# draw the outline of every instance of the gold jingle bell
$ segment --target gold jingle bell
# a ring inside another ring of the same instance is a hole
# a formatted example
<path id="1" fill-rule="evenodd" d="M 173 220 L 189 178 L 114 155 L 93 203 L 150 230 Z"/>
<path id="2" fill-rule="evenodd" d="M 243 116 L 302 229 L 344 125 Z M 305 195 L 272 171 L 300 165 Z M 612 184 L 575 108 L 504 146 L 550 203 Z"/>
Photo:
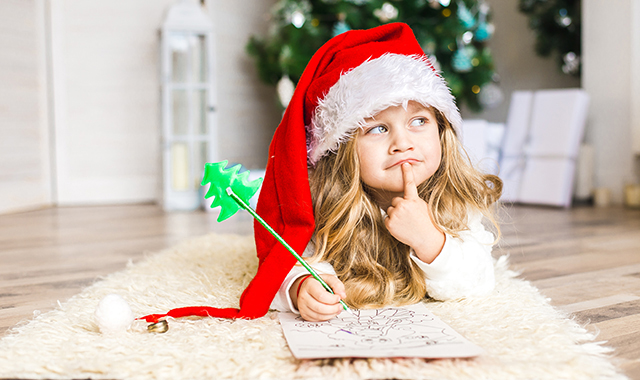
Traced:
<path id="1" fill-rule="evenodd" d="M 161 320 L 156 323 L 150 324 L 147 328 L 148 332 L 159 333 L 164 333 L 168 331 L 168 322 L 165 320 Z"/>

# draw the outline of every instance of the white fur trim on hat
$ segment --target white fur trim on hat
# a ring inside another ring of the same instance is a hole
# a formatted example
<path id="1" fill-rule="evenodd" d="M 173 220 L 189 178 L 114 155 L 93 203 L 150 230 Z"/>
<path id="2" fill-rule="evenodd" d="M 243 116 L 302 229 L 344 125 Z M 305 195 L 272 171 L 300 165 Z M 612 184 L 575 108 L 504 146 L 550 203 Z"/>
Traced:
<path id="1" fill-rule="evenodd" d="M 410 100 L 418 102 L 425 106 L 430 106 L 442 112 L 455 129 L 459 130 L 462 120 L 454 99 L 444 79 L 435 72 L 427 58 L 423 56 L 411 56 L 396 54 L 386 54 L 378 58 L 369 60 L 341 75 L 337 83 L 332 86 L 324 98 L 320 99 L 308 127 L 308 160 L 311 165 L 315 165 L 321 157 L 330 152 L 335 152 L 340 144 L 348 139 L 352 131 L 364 125 L 364 119 L 371 117 L 391 106 L 406 104 Z"/>

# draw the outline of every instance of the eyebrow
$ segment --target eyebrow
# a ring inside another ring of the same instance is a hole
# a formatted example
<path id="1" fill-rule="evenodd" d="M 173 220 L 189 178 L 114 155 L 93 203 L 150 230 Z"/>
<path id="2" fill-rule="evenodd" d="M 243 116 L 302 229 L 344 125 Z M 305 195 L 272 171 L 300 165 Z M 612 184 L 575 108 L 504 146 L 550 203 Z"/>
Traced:
<path id="1" fill-rule="evenodd" d="M 434 114 L 434 107 L 430 106 L 426 106 L 418 102 L 414 101 L 411 103 L 409 103 L 407 107 L 407 111 L 411 110 L 413 112 L 425 111 L 429 111 Z M 412 108 L 412 103 L 413 105 L 413 107 Z"/>

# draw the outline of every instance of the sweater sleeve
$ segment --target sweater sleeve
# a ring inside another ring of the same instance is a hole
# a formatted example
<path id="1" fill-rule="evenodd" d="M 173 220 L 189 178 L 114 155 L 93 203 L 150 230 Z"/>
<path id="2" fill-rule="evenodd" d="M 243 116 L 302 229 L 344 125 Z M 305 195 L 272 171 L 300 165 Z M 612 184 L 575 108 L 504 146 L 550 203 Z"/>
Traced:
<path id="1" fill-rule="evenodd" d="M 425 272 L 425 280 L 428 296 L 438 300 L 447 300 L 480 296 L 486 295 L 492 292 L 495 284 L 494 271 L 494 261 L 491 255 L 494 238 L 493 234 L 485 230 L 481 222 L 483 215 L 478 213 L 470 216 L 469 229 L 461 232 L 459 237 L 455 238 L 447 234 L 444 246 L 441 252 L 431 264 L 421 261 L 412 250 L 411 259 Z"/>
<path id="2" fill-rule="evenodd" d="M 285 278 L 271 304 L 270 309 L 274 309 L 278 311 L 299 313 L 293 304 L 290 295 L 290 289 L 295 281 L 299 278 L 308 274 L 309 274 L 308 270 L 299 264 L 296 264 L 291 270 Z M 330 274 L 335 275 L 335 271 L 331 264 L 324 262 L 314 263 L 309 265 L 320 274 Z M 315 249 L 313 242 L 309 242 L 303 253 L 302 257 L 310 257 Z"/>

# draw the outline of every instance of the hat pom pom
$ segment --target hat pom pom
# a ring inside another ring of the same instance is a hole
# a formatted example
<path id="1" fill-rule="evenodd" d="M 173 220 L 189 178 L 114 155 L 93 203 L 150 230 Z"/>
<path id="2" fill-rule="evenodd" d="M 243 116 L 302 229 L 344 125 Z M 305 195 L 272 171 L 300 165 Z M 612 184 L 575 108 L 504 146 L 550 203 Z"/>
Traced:
<path id="1" fill-rule="evenodd" d="M 100 330 L 103 334 L 116 334 L 126 331 L 131 325 L 135 318 L 133 313 L 128 303 L 120 296 L 116 294 L 109 294 L 103 298 L 98 305 L 94 314 Z"/>

